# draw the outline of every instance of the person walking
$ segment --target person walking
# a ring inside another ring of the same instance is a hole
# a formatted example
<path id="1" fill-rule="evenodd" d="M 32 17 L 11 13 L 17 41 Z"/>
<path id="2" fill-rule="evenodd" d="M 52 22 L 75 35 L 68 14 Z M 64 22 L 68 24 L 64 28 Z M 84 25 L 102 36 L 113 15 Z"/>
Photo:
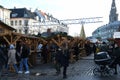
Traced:
<path id="1" fill-rule="evenodd" d="M 22 47 L 21 45 L 21 50 L 20 55 L 21 53 L 21 59 L 18 73 L 23 73 L 23 66 L 25 66 L 25 71 L 26 69 L 25 74 L 29 74 L 30 73 L 28 63 L 28 57 L 30 53 L 30 49 L 27 44 L 26 42 L 23 42 L 21 43 Z"/>
<path id="2" fill-rule="evenodd" d="M 60 60 L 61 56 L 60 56 L 62 53 L 61 48 L 59 48 L 56 53 L 54 60 L 54 66 L 56 70 L 56 75 L 59 75 L 61 72 L 60 68 L 61 68 Z"/>
<path id="3" fill-rule="evenodd" d="M 11 44 L 9 49 L 8 52 L 8 63 L 7 70 L 8 70 L 10 65 L 12 64 L 16 72 L 17 73 L 18 73 L 18 69 L 16 63 L 17 65 L 16 56 L 16 52 L 15 48 L 13 44 Z"/>
<path id="4" fill-rule="evenodd" d="M 63 43 L 61 47 L 61 49 L 60 47 L 56 55 L 55 59 L 56 63 L 56 68 L 58 76 L 59 75 L 61 71 L 60 68 L 63 67 L 63 78 L 67 78 L 67 68 L 69 65 L 69 60 L 70 56 L 69 58 L 69 52 L 68 47 L 66 43 Z"/>

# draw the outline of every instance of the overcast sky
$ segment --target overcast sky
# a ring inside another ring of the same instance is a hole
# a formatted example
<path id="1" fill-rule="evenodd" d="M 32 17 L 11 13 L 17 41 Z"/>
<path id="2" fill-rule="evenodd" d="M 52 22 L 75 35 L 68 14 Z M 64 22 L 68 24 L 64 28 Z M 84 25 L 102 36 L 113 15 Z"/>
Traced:
<path id="1" fill-rule="evenodd" d="M 6 8 L 12 8 L 16 7 L 17 8 L 21 8 L 26 7 L 28 9 L 32 9 L 32 11 L 36 9 L 36 8 L 42 10 L 42 11 L 53 15 L 53 17 L 54 17 L 60 20 L 67 19 L 76 19 L 81 18 L 98 17 L 103 17 L 103 22 L 101 23 L 95 23 L 85 24 L 84 27 L 86 35 L 87 36 L 91 36 L 93 31 L 97 28 L 108 23 L 109 19 L 109 15 L 111 7 L 112 0 L 0 0 L 0 5 L 4 6 Z M 69 34 L 75 36 L 80 34 L 81 26 L 80 24 L 76 25 L 73 25 L 69 26 Z M 115 0 L 117 9 L 117 12 L 119 15 L 120 11 L 120 0 Z"/>

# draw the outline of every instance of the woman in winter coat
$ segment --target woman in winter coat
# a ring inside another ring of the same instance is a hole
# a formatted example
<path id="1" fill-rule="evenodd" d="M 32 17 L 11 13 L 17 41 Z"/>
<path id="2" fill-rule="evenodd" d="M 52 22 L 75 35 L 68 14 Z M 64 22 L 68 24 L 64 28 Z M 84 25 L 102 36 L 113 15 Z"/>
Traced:
<path id="1" fill-rule="evenodd" d="M 16 51 L 14 45 L 10 45 L 10 49 L 8 51 L 8 69 L 11 64 L 12 64 L 16 72 L 17 73 L 18 73 L 18 69 L 16 63 L 17 63 L 16 58 Z"/>

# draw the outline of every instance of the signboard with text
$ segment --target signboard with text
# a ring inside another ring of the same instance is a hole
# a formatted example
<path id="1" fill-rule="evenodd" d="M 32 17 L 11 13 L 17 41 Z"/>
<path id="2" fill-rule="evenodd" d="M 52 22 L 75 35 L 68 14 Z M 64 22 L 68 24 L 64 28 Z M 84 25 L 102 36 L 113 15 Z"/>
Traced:
<path id="1" fill-rule="evenodd" d="M 120 32 L 114 32 L 113 37 L 114 38 L 120 38 Z"/>

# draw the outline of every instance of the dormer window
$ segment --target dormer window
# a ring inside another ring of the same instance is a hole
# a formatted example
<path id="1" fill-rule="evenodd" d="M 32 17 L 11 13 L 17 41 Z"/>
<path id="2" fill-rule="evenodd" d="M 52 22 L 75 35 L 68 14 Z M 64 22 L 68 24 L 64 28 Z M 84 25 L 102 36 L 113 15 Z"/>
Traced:
<path id="1" fill-rule="evenodd" d="M 28 15 L 26 14 L 24 14 L 24 17 L 28 17 Z"/>
<path id="2" fill-rule="evenodd" d="M 17 15 L 19 14 L 16 13 L 12 14 L 12 17 L 17 17 Z"/>

